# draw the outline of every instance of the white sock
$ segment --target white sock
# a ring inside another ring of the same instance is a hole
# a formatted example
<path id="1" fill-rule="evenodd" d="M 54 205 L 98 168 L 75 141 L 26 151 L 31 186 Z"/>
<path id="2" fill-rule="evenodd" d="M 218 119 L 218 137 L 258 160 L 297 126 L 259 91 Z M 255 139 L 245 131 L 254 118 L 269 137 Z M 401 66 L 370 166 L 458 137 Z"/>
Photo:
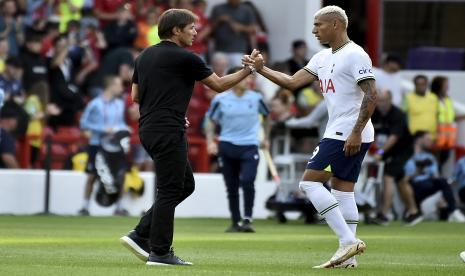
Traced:
<path id="1" fill-rule="evenodd" d="M 348 226 L 356 237 L 356 232 L 357 226 L 359 219 L 359 215 L 357 206 L 355 201 L 354 192 L 344 192 L 332 189 L 331 192 L 338 202 L 341 212 Z"/>
<path id="2" fill-rule="evenodd" d="M 90 201 L 89 199 L 84 199 L 82 207 L 82 209 L 86 209 L 87 210 L 89 209 Z"/>
<path id="3" fill-rule="evenodd" d="M 324 187 L 322 183 L 317 182 L 305 181 L 301 181 L 299 184 L 300 189 L 305 192 L 307 196 L 312 203 L 316 209 L 325 219 L 327 223 L 330 227 L 336 234 L 339 238 L 340 244 L 352 243 L 356 241 L 355 235 L 351 230 L 346 223 L 339 207 L 337 201 L 331 193 Z"/>

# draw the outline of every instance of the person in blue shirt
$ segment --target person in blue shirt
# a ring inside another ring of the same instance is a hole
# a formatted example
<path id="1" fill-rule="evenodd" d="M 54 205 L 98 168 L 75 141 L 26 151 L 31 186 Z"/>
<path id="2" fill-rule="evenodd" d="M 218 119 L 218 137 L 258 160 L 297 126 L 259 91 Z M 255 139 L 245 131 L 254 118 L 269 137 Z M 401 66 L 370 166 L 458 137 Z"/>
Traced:
<path id="1" fill-rule="evenodd" d="M 86 172 L 88 176 L 85 189 L 84 200 L 82 208 L 79 212 L 80 215 L 89 215 L 89 203 L 93 188 L 93 184 L 96 178 L 95 159 L 99 146 L 103 137 L 114 133 L 120 130 L 127 130 L 128 128 L 125 122 L 124 115 L 124 101 L 118 97 L 123 93 L 123 84 L 121 78 L 114 76 L 108 76 L 105 80 L 105 85 L 104 92 L 99 96 L 90 101 L 86 107 L 81 117 L 80 122 L 81 128 L 89 138 L 89 145 L 87 150 L 88 156 L 88 162 L 86 168 Z M 121 206 L 121 202 L 118 201 L 115 214 L 121 214 L 128 213 Z"/>
<path id="2" fill-rule="evenodd" d="M 252 214 L 255 192 L 254 185 L 259 159 L 258 146 L 267 147 L 267 142 L 260 142 L 259 135 L 261 122 L 265 122 L 269 111 L 263 100 L 262 95 L 248 89 L 248 77 L 239 83 L 230 90 L 218 95 L 214 98 L 206 115 L 207 119 L 206 132 L 209 154 L 218 154 L 220 167 L 225 181 L 232 221 L 232 225 L 225 231 L 230 232 L 256 232 L 252 226 Z M 239 205 L 239 187 L 243 189 L 244 203 L 244 217 L 240 225 L 241 217 Z M 214 140 L 214 131 L 217 126 L 220 128 L 219 141 L 218 146 Z M 231 69 L 228 74 L 234 73 L 241 70 L 241 66 Z"/>
<path id="3" fill-rule="evenodd" d="M 431 147 L 433 143 L 432 137 L 430 133 L 426 131 L 417 131 L 414 135 L 414 154 L 407 162 L 404 169 L 405 171 L 405 176 L 404 181 L 409 181 L 413 188 L 415 200 L 420 211 L 420 205 L 425 199 L 439 191 L 441 191 L 444 198 L 447 204 L 448 221 L 453 222 L 465 222 L 465 216 L 456 207 L 456 203 L 451 186 L 448 184 L 447 180 L 439 176 L 438 164 L 436 158 L 430 153 L 428 151 Z"/>
<path id="4" fill-rule="evenodd" d="M 458 197 L 463 204 L 465 204 L 465 157 L 461 157 L 463 158 L 459 159 L 455 167 L 453 175 L 453 182 L 452 186 L 455 187 L 458 194 Z"/>

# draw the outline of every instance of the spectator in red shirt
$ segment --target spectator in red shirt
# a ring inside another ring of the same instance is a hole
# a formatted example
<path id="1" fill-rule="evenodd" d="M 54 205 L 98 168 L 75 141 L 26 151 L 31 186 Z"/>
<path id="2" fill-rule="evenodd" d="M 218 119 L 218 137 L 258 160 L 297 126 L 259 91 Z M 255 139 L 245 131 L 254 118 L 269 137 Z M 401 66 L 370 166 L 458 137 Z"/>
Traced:
<path id="1" fill-rule="evenodd" d="M 105 27 L 108 23 L 114 20 L 117 20 L 118 16 L 118 8 L 126 4 L 128 2 L 125 0 L 94 0 L 94 13 L 96 17 L 100 20 L 100 26 L 101 28 Z"/>

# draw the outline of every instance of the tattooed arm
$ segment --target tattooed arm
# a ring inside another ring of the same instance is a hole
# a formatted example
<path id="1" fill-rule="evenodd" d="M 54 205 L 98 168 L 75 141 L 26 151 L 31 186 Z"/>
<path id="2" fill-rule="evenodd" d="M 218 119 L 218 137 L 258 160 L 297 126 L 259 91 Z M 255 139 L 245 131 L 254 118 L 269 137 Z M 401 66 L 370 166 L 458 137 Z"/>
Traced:
<path id="1" fill-rule="evenodd" d="M 344 151 L 346 156 L 354 155 L 360 151 L 361 141 L 361 134 L 366 125 L 366 124 L 371 117 L 376 107 L 377 101 L 377 94 L 375 86 L 375 79 L 367 79 L 359 83 L 359 85 L 365 94 L 360 108 L 360 112 L 356 123 L 351 133 L 347 139 L 344 146 Z"/>

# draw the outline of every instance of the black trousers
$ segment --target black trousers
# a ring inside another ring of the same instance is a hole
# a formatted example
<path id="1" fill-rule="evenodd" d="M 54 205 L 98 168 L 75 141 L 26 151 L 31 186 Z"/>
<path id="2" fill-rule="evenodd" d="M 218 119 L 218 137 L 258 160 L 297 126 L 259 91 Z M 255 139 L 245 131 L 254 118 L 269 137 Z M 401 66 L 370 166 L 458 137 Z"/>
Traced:
<path id="1" fill-rule="evenodd" d="M 259 162 L 258 147 L 255 145 L 238 146 L 231 143 L 223 141 L 219 143 L 219 162 L 226 186 L 229 205 L 229 209 L 231 213 L 231 219 L 233 224 L 237 224 L 241 219 L 239 204 L 239 187 L 241 187 L 243 191 L 244 201 L 244 216 L 252 219 L 252 216 L 255 194 L 254 182 L 257 174 L 257 167 Z"/>
<path id="2" fill-rule="evenodd" d="M 185 132 L 164 133 L 154 132 L 141 132 L 140 137 L 142 144 L 154 161 L 156 173 L 157 188 L 157 193 L 155 201 L 153 205 L 141 219 L 135 229 L 137 234 L 143 237 L 150 237 L 150 249 L 158 255 L 163 255 L 167 253 L 172 245 L 173 237 L 173 227 L 175 207 L 193 193 L 195 185 L 192 169 L 187 158 L 187 150 L 188 146 Z"/>
<path id="3" fill-rule="evenodd" d="M 450 215 L 456 208 L 456 204 L 452 189 L 451 187 L 444 178 L 432 178 L 425 180 L 416 182 L 412 181 L 411 183 L 414 193 L 414 195 L 418 208 L 420 208 L 420 205 L 423 200 L 439 191 L 441 191 L 444 198 L 447 204 L 447 211 Z"/>

